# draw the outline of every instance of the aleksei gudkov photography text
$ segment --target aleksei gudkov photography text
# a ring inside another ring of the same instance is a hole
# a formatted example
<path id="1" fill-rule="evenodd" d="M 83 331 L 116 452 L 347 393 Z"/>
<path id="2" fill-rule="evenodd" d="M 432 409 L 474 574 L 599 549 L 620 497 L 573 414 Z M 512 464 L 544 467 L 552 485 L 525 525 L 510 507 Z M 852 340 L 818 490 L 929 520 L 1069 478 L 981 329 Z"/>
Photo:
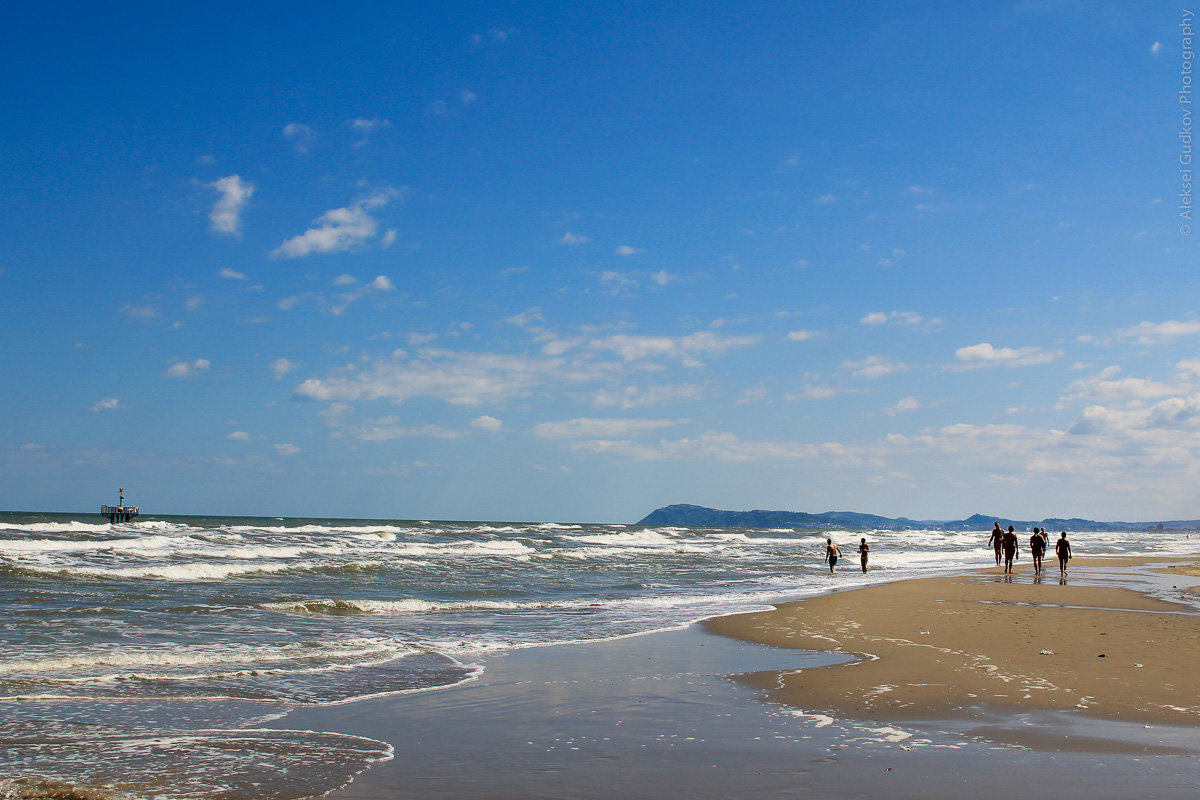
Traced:
<path id="1" fill-rule="evenodd" d="M 1193 12 L 1183 8 L 1182 19 L 1180 23 L 1182 52 L 1181 81 L 1179 95 L 1182 119 L 1178 135 L 1181 142 L 1181 151 L 1179 156 L 1181 183 L 1179 198 L 1180 233 L 1185 236 L 1190 236 L 1191 232 L 1193 201 L 1192 192 L 1192 176 L 1193 154 L 1192 140 L 1193 118 L 1191 109 L 1193 81 L 1193 66 L 1195 54 L 1193 47 Z"/>

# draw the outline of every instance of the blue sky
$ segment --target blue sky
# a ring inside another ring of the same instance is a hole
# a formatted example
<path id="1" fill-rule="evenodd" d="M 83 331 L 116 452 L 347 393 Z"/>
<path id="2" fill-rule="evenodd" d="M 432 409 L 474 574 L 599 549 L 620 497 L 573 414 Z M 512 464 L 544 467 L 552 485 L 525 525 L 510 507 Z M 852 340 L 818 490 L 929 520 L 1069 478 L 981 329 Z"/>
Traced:
<path id="1" fill-rule="evenodd" d="M 1186 193 L 1192 45 L 1183 7 L 1162 3 L 1044 3 L 383 3 L 29 4 L 11 11 L 1 34 L 0 176 L 5 224 L 0 264 L 5 390 L 0 396 L 0 508 L 87 511 L 124 488 L 147 512 L 632 522 L 664 503 L 819 511 L 842 509 L 940 519 L 982 514 L 1137 519 L 1200 518 L 1200 252 L 1179 207 Z"/>

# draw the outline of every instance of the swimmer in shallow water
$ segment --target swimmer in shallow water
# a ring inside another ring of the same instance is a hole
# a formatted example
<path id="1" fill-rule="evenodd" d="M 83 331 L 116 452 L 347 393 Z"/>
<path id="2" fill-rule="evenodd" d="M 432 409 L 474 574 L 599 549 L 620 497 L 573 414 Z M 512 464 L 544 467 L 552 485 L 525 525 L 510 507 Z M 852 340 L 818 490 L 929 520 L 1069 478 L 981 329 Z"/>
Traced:
<path id="1" fill-rule="evenodd" d="M 840 556 L 840 550 L 836 544 L 832 543 L 832 539 L 827 539 L 827 546 L 824 560 L 829 564 L 830 572 L 834 572 L 837 561 Z"/>

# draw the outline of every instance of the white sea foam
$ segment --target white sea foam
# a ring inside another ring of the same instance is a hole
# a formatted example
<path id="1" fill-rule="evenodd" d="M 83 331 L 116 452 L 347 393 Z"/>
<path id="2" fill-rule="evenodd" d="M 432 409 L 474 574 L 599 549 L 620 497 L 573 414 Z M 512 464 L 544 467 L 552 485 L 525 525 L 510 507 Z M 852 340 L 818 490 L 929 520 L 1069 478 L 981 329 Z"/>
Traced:
<path id="1" fill-rule="evenodd" d="M 9 680 L 18 677 L 43 681 L 88 682 L 147 678 L 177 680 L 210 679 L 272 668 L 292 673 L 306 671 L 331 669 L 366 663 L 381 663 L 419 650 L 398 641 L 375 637 L 323 642 L 303 642 L 273 645 L 220 644 L 158 647 L 96 646 L 84 652 L 54 653 L 38 658 L 0 659 L 0 679 Z"/>
<path id="2" fill-rule="evenodd" d="M 408 614 L 442 612 L 481 611 L 506 611 L 568 609 L 595 607 L 602 604 L 594 601 L 561 601 L 545 600 L 523 601 L 486 600 L 437 602 L 417 599 L 408 599 L 387 601 L 362 599 L 345 600 L 337 599 L 319 599 L 315 600 L 280 601 L 263 603 L 259 606 L 268 610 L 291 613 L 332 614 Z"/>
<path id="3" fill-rule="evenodd" d="M 6 523 L 3 529 L 16 531 L 36 533 L 101 533 L 110 531 L 113 527 L 108 523 L 87 523 L 73 521 L 69 522 L 17 523 Z"/>
<path id="4" fill-rule="evenodd" d="M 172 581 L 214 581 L 237 577 L 296 571 L 310 571 L 328 567 L 320 561 L 298 562 L 277 562 L 252 561 L 242 564 L 212 564 L 208 563 L 162 564 L 122 567 L 107 567 L 95 565 L 62 566 L 21 562 L 18 567 L 27 573 L 113 580 L 131 580 L 142 579 Z"/>

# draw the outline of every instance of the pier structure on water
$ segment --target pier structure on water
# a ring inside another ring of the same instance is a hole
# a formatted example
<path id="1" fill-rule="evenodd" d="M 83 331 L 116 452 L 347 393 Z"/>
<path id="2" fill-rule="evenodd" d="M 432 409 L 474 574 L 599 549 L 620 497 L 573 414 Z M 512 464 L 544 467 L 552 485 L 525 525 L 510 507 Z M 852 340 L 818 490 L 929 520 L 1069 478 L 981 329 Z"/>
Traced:
<path id="1" fill-rule="evenodd" d="M 124 499 L 124 488 L 119 488 L 119 502 L 117 506 L 106 505 L 102 505 L 101 510 L 101 514 L 109 519 L 110 523 L 126 523 L 139 515 L 139 508 L 136 506 L 126 506 Z"/>

